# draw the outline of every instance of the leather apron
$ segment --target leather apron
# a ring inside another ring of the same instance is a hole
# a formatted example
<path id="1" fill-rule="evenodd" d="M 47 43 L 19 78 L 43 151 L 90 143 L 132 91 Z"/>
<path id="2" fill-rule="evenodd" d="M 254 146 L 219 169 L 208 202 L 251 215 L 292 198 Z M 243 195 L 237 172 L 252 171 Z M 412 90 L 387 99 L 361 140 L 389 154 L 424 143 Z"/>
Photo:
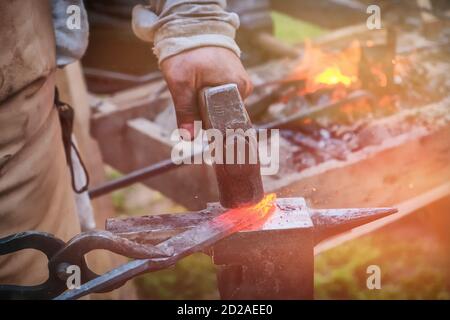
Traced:
<path id="1" fill-rule="evenodd" d="M 55 41 L 49 0 L 10 0 L 0 2 L 0 237 L 21 231 L 34 230 L 49 232 L 66 241 L 81 231 L 76 213 L 74 197 L 70 181 L 70 176 L 65 157 L 58 114 L 54 104 L 55 72 L 56 68 L 55 55 Z M 0 284 L 39 284 L 47 278 L 47 259 L 42 253 L 32 250 L 23 250 L 16 253 L 0 256 Z"/>

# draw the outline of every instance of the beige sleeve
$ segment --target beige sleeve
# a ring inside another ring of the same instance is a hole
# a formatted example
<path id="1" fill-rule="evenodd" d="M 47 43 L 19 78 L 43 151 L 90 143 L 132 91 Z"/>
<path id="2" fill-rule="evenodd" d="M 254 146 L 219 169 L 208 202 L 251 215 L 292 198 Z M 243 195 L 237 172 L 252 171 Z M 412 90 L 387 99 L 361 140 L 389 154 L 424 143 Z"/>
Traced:
<path id="1" fill-rule="evenodd" d="M 158 58 L 159 64 L 168 57 L 175 55 L 183 51 L 199 47 L 210 46 L 217 46 L 226 48 L 232 51 L 239 57 L 241 52 L 234 39 L 236 30 L 239 26 L 239 17 L 234 13 L 225 12 L 226 1 L 222 0 L 151 0 L 147 6 L 138 5 L 133 10 L 133 18 L 132 22 L 134 31 L 137 36 L 144 41 L 153 42 L 153 51 Z"/>

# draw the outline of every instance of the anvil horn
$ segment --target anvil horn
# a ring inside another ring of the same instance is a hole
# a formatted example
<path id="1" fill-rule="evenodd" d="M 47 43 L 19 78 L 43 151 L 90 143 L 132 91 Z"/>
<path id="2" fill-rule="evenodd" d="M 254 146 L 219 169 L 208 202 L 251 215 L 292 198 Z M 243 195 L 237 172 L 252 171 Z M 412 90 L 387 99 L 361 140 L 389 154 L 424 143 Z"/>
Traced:
<path id="1" fill-rule="evenodd" d="M 394 208 L 354 208 L 350 209 L 310 209 L 310 216 L 314 226 L 314 242 L 316 244 L 325 239 L 359 226 L 379 219 L 397 212 L 398 210 Z"/>

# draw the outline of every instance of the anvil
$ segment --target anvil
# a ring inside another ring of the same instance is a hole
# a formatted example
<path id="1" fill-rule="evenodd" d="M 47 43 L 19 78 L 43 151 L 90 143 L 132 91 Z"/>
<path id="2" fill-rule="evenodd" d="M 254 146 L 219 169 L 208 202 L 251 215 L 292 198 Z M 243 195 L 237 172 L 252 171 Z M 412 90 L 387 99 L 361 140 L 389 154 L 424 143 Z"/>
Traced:
<path id="1" fill-rule="evenodd" d="M 221 299 L 313 299 L 314 259 L 313 251 L 315 244 L 327 238 L 396 212 L 394 208 L 316 209 L 309 208 L 303 198 L 281 198 L 276 200 L 275 209 L 263 224 L 256 227 L 252 226 L 231 235 L 209 247 L 204 252 L 211 255 L 214 263 L 219 266 L 218 275 L 218 283 Z M 227 210 L 218 203 L 211 203 L 203 211 L 176 214 L 154 215 L 121 219 L 107 219 L 106 229 L 119 236 L 145 244 L 155 244 L 170 238 L 222 214 Z"/>

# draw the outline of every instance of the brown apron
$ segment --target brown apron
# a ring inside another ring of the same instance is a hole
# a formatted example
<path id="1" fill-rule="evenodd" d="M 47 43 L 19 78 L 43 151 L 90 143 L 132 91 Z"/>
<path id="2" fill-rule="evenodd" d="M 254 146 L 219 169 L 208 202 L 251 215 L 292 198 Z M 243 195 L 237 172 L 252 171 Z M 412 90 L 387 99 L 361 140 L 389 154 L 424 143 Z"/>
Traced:
<path id="1" fill-rule="evenodd" d="M 53 104 L 55 83 L 55 42 L 49 0 L 11 0 L 0 2 L 0 237 L 17 232 L 28 230 L 36 230 L 49 232 L 66 241 L 80 232 L 78 219 L 61 137 L 61 130 L 57 111 Z M 25 250 L 0 257 L 0 284 L 38 284 L 47 278 L 46 258 L 43 254 L 33 250 Z"/>

